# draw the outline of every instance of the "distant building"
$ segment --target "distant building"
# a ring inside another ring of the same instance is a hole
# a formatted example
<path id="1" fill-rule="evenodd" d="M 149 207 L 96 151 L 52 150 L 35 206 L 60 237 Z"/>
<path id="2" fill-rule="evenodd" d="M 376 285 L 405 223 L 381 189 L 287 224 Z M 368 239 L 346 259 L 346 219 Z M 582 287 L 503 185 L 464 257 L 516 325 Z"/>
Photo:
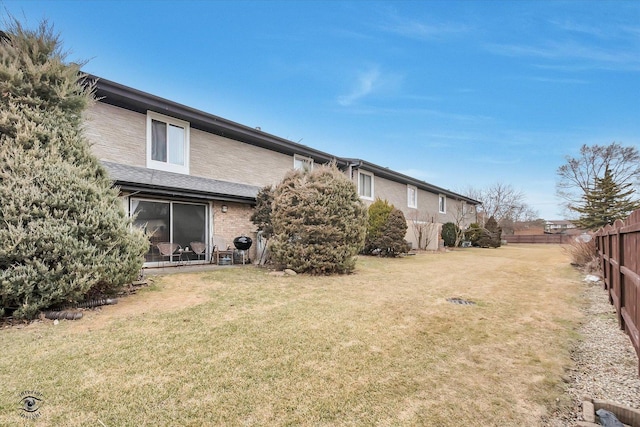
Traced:
<path id="1" fill-rule="evenodd" d="M 550 220 L 545 222 L 545 233 L 560 234 L 571 234 L 577 230 L 577 228 L 573 222 L 568 220 Z"/>

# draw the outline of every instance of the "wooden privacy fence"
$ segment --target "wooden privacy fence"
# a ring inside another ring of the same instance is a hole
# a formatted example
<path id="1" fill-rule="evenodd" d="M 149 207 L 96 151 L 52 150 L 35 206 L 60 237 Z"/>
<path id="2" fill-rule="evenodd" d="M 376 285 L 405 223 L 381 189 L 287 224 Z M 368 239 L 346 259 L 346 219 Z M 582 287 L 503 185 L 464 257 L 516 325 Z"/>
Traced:
<path id="1" fill-rule="evenodd" d="M 546 234 L 542 235 L 504 235 L 501 237 L 509 243 L 524 243 L 531 244 L 529 243 L 542 244 L 566 244 L 574 240 L 576 236 L 565 235 L 561 234 Z"/>
<path id="2" fill-rule="evenodd" d="M 638 356 L 640 359 L 640 336 L 639 332 L 640 324 L 640 259 L 640 209 L 635 211 L 624 221 L 617 220 L 614 224 L 599 230 L 596 234 L 596 244 L 602 268 L 605 289 L 608 290 L 610 302 L 615 306 L 620 327 L 629 335 Z"/>

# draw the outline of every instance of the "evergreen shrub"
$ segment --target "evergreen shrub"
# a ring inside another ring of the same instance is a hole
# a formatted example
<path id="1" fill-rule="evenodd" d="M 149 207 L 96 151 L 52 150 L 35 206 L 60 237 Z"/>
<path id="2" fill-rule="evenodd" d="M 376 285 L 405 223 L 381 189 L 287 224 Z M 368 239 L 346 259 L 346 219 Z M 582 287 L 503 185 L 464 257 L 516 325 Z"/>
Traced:
<path id="1" fill-rule="evenodd" d="M 408 226 L 403 212 L 396 208 L 393 208 L 380 228 L 377 237 L 370 242 L 374 252 L 381 256 L 390 257 L 395 257 L 401 254 L 409 252 L 409 245 L 405 239 Z"/>
<path id="2" fill-rule="evenodd" d="M 381 231 L 395 207 L 386 200 L 378 198 L 368 207 L 368 218 L 367 231 L 366 235 L 364 253 L 369 254 L 380 248 L 377 241 L 380 237 Z"/>
<path id="3" fill-rule="evenodd" d="M 92 87 L 84 83 L 79 64 L 65 64 L 58 37 L 45 22 L 36 30 L 26 30 L 15 20 L 0 41 L 0 198 L 2 205 L 0 212 L 0 315 L 12 314 L 16 318 L 33 318 L 43 309 L 59 304 L 76 302 L 91 294 L 115 292 L 120 286 L 135 279 L 139 273 L 148 244 L 142 232 L 132 229 L 121 202 L 105 170 L 91 154 L 88 143 L 82 133 L 82 112 L 93 100 Z"/>
<path id="4" fill-rule="evenodd" d="M 442 227 L 441 236 L 443 240 L 446 247 L 454 247 L 456 242 L 456 237 L 459 229 L 455 224 L 451 222 L 446 222 Z"/>
<path id="5" fill-rule="evenodd" d="M 478 246 L 485 248 L 491 247 L 496 248 L 501 246 L 501 238 L 502 230 L 498 225 L 494 217 L 492 216 L 486 221 L 485 227 L 481 236 L 478 240 Z"/>
<path id="6" fill-rule="evenodd" d="M 281 268 L 289 268 L 299 273 L 307 273 L 320 275 L 351 272 L 355 268 L 356 256 L 363 248 L 367 221 L 367 212 L 358 195 L 355 185 L 344 176 L 335 165 L 315 167 L 312 171 L 291 171 L 275 189 L 271 217 L 274 232 L 270 246 L 273 261 Z"/>
<path id="7" fill-rule="evenodd" d="M 469 225 L 468 230 L 465 230 L 464 235 L 465 240 L 471 242 L 471 246 L 478 246 L 478 242 L 483 232 L 483 230 L 478 223 L 473 223 Z"/>

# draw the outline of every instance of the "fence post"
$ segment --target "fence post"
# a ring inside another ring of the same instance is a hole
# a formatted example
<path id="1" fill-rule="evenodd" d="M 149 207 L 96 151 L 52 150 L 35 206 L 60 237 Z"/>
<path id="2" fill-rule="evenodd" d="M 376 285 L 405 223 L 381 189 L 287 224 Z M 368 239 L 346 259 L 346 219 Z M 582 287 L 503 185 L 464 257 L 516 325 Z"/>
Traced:
<path id="1" fill-rule="evenodd" d="M 616 309 L 617 316 L 620 329 L 625 330 L 625 322 L 622 313 L 623 307 L 625 306 L 624 301 L 624 293 L 623 289 L 625 277 L 623 273 L 624 259 L 624 233 L 620 233 L 624 224 L 620 224 L 618 220 L 615 223 L 618 242 L 618 269 L 617 273 L 618 277 L 617 279 L 618 287 L 614 290 L 617 295 L 618 306 Z"/>

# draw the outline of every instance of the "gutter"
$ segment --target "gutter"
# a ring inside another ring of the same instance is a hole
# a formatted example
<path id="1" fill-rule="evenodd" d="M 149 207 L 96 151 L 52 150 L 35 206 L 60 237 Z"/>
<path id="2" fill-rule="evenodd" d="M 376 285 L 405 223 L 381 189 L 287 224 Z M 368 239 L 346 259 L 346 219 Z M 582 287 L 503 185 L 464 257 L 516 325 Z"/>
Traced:
<path id="1" fill-rule="evenodd" d="M 190 107 L 111 81 L 87 74 L 87 84 L 95 83 L 97 101 L 145 114 L 149 110 L 190 122 L 190 127 L 236 140 L 245 143 L 289 155 L 297 154 L 312 158 L 319 163 L 328 163 L 334 160 L 339 167 L 345 167 L 346 163 L 343 159 L 321 151 L 276 136 Z"/>

